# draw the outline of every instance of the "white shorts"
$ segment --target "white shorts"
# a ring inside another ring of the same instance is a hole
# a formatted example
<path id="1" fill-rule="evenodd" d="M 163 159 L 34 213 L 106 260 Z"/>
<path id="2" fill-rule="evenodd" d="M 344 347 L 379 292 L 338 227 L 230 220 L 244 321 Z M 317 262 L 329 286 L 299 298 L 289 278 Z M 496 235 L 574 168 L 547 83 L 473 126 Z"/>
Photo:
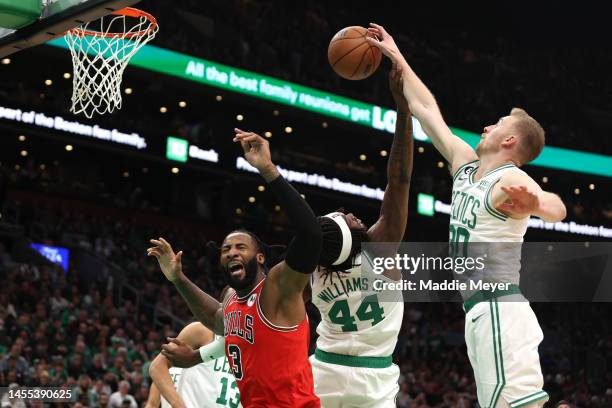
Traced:
<path id="1" fill-rule="evenodd" d="M 313 372 L 315 392 L 320 399 L 322 408 L 396 408 L 396 397 L 399 391 L 398 381 L 400 372 L 398 366 L 393 364 L 388 367 L 381 368 L 357 367 L 321 362 L 313 354 L 310 358 Z"/>
<path id="2" fill-rule="evenodd" d="M 539 361 L 538 346 L 544 338 L 536 317 L 527 301 L 514 301 L 516 296 L 507 296 L 498 299 L 486 300 L 478 303 L 466 313 L 465 326 L 465 337 L 469 358 L 475 375 L 479 405 L 484 408 L 494 408 L 500 406 L 508 406 L 516 408 L 528 405 L 541 406 L 549 399 L 548 395 L 543 389 L 543 378 Z"/>

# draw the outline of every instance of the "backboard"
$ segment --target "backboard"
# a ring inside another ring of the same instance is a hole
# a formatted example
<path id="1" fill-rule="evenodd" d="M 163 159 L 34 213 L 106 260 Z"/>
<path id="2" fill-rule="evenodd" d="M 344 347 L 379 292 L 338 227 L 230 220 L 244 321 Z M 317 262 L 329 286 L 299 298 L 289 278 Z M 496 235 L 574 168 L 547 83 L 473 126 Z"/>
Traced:
<path id="1" fill-rule="evenodd" d="M 62 35 L 68 30 L 116 11 L 134 5 L 141 0 L 42 0 L 41 16 L 32 23 L 18 29 L 2 28 L 0 23 L 0 58 L 30 47 L 44 43 Z M 9 14 L 19 14 L 20 10 L 12 9 Z M 2 14 L 3 1 L 0 1 L 0 16 Z"/>

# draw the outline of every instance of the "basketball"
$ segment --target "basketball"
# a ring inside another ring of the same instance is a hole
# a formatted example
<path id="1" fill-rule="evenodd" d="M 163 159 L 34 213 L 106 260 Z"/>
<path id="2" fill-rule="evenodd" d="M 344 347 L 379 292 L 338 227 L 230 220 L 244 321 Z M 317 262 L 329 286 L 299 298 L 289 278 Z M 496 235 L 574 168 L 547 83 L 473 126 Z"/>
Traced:
<path id="1" fill-rule="evenodd" d="M 381 63 L 381 51 L 377 48 L 369 45 L 366 39 L 367 29 L 360 26 L 351 26 L 342 29 L 334 35 L 330 42 L 328 49 L 328 60 L 333 70 L 342 77 L 349 80 L 362 80 L 372 75 Z"/>

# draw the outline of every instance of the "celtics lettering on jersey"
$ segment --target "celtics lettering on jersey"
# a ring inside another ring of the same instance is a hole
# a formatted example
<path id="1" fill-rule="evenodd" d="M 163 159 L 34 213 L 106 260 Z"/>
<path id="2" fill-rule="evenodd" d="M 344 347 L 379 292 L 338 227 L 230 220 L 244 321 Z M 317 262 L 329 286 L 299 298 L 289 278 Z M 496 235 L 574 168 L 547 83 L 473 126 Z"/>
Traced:
<path id="1" fill-rule="evenodd" d="M 451 206 L 450 223 L 449 228 L 450 256 L 467 256 L 467 245 L 470 239 L 470 230 L 474 230 L 477 226 L 478 220 L 478 210 L 483 206 L 482 197 L 469 190 L 459 189 L 455 188 L 456 185 L 471 184 L 477 167 L 468 163 L 460 168 L 454 178 L 454 182 L 452 194 Z"/>
<path id="2" fill-rule="evenodd" d="M 174 372 L 170 371 L 170 376 L 173 384 L 176 390 L 178 382 L 181 375 L 181 371 Z"/>
<path id="3" fill-rule="evenodd" d="M 525 174 L 512 163 L 503 164 L 483 174 L 479 180 L 475 180 L 475 174 L 479 166 L 479 162 L 475 161 L 462 165 L 453 177 L 453 184 L 449 231 L 449 255 L 457 257 L 475 257 L 483 253 L 487 255 L 486 267 L 478 277 L 474 276 L 470 279 L 484 279 L 490 282 L 502 282 L 518 284 L 520 267 L 520 245 L 500 245 L 504 243 L 522 242 L 528 223 L 528 217 L 517 219 L 511 218 L 494 207 L 492 201 L 493 190 L 500 181 L 506 172 L 517 172 Z"/>
<path id="4" fill-rule="evenodd" d="M 456 248 L 465 242 L 495 242 L 516 241 L 521 242 L 527 226 L 528 219 L 512 219 L 494 207 L 491 201 L 492 194 L 495 186 L 501 179 L 506 171 L 525 173 L 512 164 L 503 164 L 489 171 L 476 181 L 474 177 L 479 165 L 478 160 L 462 165 L 454 176 L 450 220 L 450 241 Z"/>
<path id="5" fill-rule="evenodd" d="M 453 191 L 451 210 L 451 221 L 449 228 L 450 256 L 467 256 L 467 245 L 470 239 L 470 234 L 469 230 L 475 229 L 478 221 L 478 216 L 476 210 L 481 207 L 481 202 L 479 198 L 471 194 L 461 191 Z"/>
<path id="6" fill-rule="evenodd" d="M 461 191 L 455 190 L 452 194 L 451 215 L 451 219 L 471 229 L 476 228 L 478 219 L 476 212 L 477 209 L 481 207 L 480 199 L 471 194 Z"/>

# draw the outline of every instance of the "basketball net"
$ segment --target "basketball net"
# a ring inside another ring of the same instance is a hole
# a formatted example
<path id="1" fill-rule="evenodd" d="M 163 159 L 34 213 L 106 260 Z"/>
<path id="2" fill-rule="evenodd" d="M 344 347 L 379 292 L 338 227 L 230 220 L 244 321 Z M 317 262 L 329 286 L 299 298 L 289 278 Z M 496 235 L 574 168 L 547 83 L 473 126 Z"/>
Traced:
<path id="1" fill-rule="evenodd" d="M 131 58 L 147 43 L 154 38 L 159 28 L 157 22 L 153 16 L 140 10 L 132 8 L 125 8 L 102 18 L 70 30 L 64 35 L 71 52 L 74 69 L 72 103 L 70 111 L 75 114 L 82 113 L 89 118 L 96 114 L 112 113 L 116 109 L 120 109 L 122 104 L 121 84 L 123 73 Z"/>

